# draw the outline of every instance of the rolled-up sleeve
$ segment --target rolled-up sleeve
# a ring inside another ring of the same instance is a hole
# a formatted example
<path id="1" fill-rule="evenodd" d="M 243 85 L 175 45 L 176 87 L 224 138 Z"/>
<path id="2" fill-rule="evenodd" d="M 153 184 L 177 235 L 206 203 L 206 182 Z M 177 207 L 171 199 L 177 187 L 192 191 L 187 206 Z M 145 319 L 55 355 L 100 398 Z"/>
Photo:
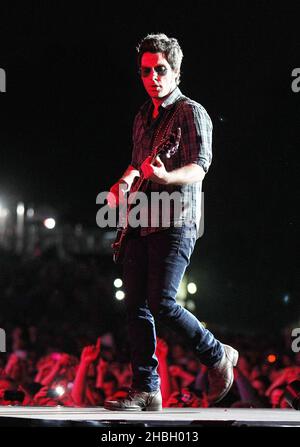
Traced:
<path id="1" fill-rule="evenodd" d="M 212 133 L 213 127 L 211 119 L 204 107 L 196 103 L 189 103 L 184 106 L 180 119 L 181 132 L 182 158 L 184 165 L 191 163 L 195 163 L 201 166 L 205 172 L 207 172 L 212 161 Z"/>

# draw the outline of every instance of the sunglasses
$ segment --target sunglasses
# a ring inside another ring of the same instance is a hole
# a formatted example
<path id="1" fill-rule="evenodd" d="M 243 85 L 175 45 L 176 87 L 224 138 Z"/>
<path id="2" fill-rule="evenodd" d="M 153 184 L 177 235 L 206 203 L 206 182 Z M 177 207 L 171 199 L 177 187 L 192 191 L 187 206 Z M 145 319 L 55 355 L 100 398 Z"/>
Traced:
<path id="1" fill-rule="evenodd" d="M 155 72 L 160 76 L 164 76 L 167 74 L 168 68 L 163 65 L 158 65 L 154 67 Z M 146 77 L 149 76 L 152 71 L 152 68 L 150 67 L 142 67 L 139 69 L 139 73 L 142 77 Z"/>

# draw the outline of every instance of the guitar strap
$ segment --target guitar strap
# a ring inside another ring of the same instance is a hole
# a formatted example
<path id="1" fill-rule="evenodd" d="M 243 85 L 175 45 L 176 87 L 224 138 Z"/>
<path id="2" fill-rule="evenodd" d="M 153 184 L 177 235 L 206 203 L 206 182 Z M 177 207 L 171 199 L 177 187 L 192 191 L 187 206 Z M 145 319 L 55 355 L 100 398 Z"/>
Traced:
<path id="1" fill-rule="evenodd" d="M 171 131 L 176 117 L 178 113 L 184 104 L 184 102 L 188 99 L 186 96 L 182 96 L 176 101 L 174 106 L 169 113 L 165 113 L 158 127 L 154 133 L 152 140 L 151 146 L 152 150 L 152 154 L 157 146 L 169 135 Z M 145 180 L 141 188 L 142 191 L 146 191 L 149 184 L 149 180 Z"/>
<path id="2" fill-rule="evenodd" d="M 184 103 L 187 98 L 188 97 L 182 96 L 175 102 L 175 104 L 170 113 L 166 113 L 154 134 L 151 147 L 153 152 L 155 149 L 162 141 L 165 138 L 169 135 L 171 131 L 176 117 L 178 113 L 184 104 Z"/>

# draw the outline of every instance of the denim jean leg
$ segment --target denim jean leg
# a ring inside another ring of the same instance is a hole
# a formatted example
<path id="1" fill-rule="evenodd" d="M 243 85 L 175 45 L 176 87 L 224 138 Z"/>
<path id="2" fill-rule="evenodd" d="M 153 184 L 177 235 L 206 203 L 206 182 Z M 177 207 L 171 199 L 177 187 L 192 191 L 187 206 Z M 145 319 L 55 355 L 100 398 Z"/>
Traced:
<path id="1" fill-rule="evenodd" d="M 180 228 L 170 229 L 152 234 L 147 236 L 148 242 L 148 258 L 149 262 L 148 279 L 148 285 L 149 307 L 154 318 L 159 320 L 181 335 L 187 340 L 197 356 L 203 364 L 210 366 L 217 362 L 223 356 L 223 348 L 221 344 L 208 329 L 207 330 L 195 316 L 176 302 L 176 295 L 180 284 L 194 248 L 196 235 L 191 235 L 184 226 Z"/>
<path id="2" fill-rule="evenodd" d="M 149 309 L 147 301 L 147 292 L 146 285 L 148 261 L 147 256 L 146 238 L 142 237 L 137 237 L 128 240 L 126 247 L 123 272 L 125 293 L 125 301 L 127 317 L 128 331 L 133 376 L 132 381 L 132 388 L 150 392 L 159 388 L 160 384 L 160 380 L 157 370 L 158 360 L 155 354 L 156 344 L 156 336 L 154 319 Z"/>

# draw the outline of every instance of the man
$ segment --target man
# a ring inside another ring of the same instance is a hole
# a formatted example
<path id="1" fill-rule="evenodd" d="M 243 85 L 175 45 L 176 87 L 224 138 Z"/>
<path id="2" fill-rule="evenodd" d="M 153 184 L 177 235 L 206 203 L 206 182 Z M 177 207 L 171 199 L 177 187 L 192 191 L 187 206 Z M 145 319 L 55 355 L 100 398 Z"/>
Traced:
<path id="1" fill-rule="evenodd" d="M 180 68 L 183 55 L 177 40 L 161 33 L 145 36 L 137 48 L 139 70 L 144 87 L 150 98 L 141 108 L 134 121 L 133 136 L 133 150 L 131 163 L 119 181 L 111 188 L 108 202 L 111 207 L 124 202 L 124 195 L 131 187 L 135 179 L 142 173 L 148 181 L 146 192 L 149 196 L 155 192 L 178 192 L 184 197 L 183 202 L 188 212 L 176 217 L 174 211 L 170 211 L 169 227 L 162 225 L 158 215 L 158 225 L 147 225 L 137 229 L 127 236 L 123 270 L 133 377 L 132 389 L 127 398 L 114 401 L 105 401 L 105 408 L 112 410 L 158 410 L 162 408 L 159 376 L 157 372 L 158 361 L 155 353 L 156 343 L 155 320 L 165 324 L 185 337 L 201 361 L 208 366 L 209 392 L 208 398 L 210 403 L 219 401 L 228 393 L 233 381 L 233 366 L 237 364 L 238 352 L 230 346 L 223 345 L 188 311 L 176 303 L 175 297 L 186 268 L 189 263 L 199 231 L 199 217 L 202 181 L 211 163 L 211 145 L 212 123 L 207 113 L 201 105 L 183 95 L 178 87 L 180 80 Z M 181 128 L 181 137 L 179 149 L 172 158 L 158 157 L 151 163 L 150 156 L 154 142 L 162 128 L 168 126 L 172 131 Z"/>

